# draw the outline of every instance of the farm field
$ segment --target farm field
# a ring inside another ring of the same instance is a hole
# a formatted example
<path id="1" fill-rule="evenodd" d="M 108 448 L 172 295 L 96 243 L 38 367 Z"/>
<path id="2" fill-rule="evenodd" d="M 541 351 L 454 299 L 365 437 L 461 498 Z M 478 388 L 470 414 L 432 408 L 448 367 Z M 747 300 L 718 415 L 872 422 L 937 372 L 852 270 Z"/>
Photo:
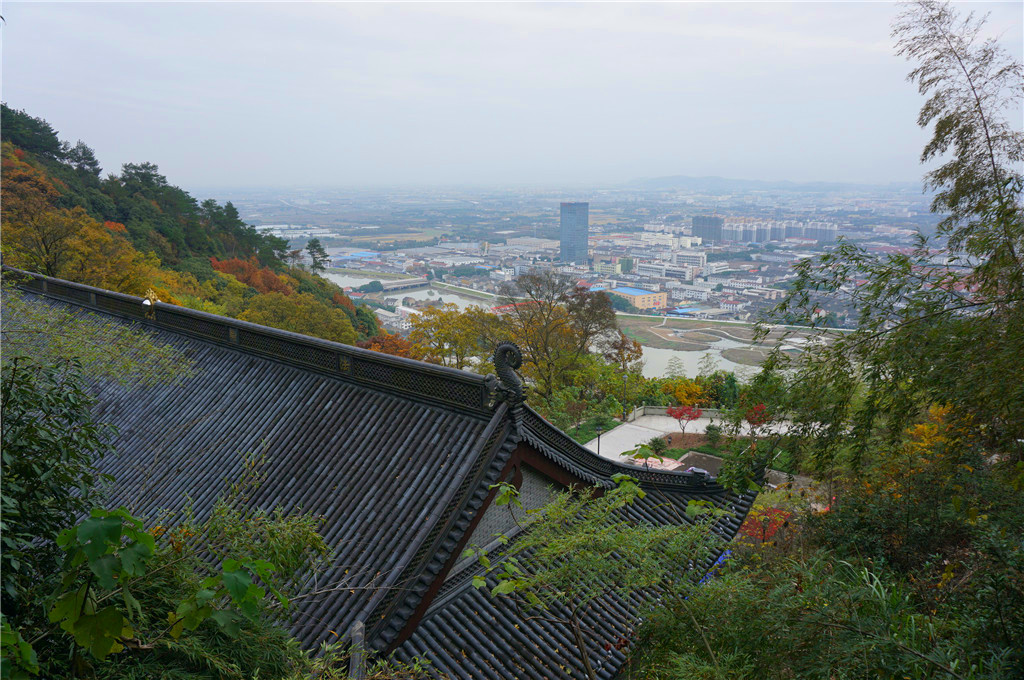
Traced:
<path id="1" fill-rule="evenodd" d="M 618 315 L 619 328 L 629 337 L 647 346 L 662 349 L 701 352 L 719 350 L 724 358 L 745 365 L 758 365 L 764 358 L 768 350 L 776 346 L 785 334 L 785 328 L 774 329 L 757 345 L 753 345 L 755 330 L 753 326 L 694 319 L 665 319 L 661 317 L 646 318 L 636 316 Z M 787 343 L 798 345 L 812 337 L 812 333 L 794 330 L 787 339 Z"/>
<path id="2" fill-rule="evenodd" d="M 435 228 L 426 228 L 422 229 L 398 232 L 376 231 L 376 230 L 364 235 L 347 234 L 353 243 L 376 243 L 383 244 L 392 243 L 396 241 L 425 241 L 434 239 L 446 233 L 445 229 Z"/>

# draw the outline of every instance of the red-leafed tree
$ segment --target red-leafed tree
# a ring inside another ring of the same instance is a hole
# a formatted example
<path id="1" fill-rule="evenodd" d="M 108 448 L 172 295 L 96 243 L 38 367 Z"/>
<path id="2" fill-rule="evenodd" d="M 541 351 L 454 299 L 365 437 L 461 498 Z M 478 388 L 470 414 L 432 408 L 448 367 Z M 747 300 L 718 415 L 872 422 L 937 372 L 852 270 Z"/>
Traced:
<path id="1" fill-rule="evenodd" d="M 665 413 L 671 417 L 676 419 L 681 429 L 684 434 L 689 423 L 700 418 L 703 412 L 699 407 L 689 406 L 669 407 Z"/>
<path id="2" fill-rule="evenodd" d="M 743 417 L 749 426 L 751 436 L 755 443 L 760 432 L 761 428 L 771 423 L 773 418 L 764 403 L 759 403 L 746 410 Z"/>
<path id="3" fill-rule="evenodd" d="M 285 280 L 268 268 L 260 267 L 258 261 L 255 257 L 245 260 L 234 258 L 219 261 L 216 257 L 211 257 L 210 261 L 213 268 L 218 271 L 232 275 L 241 282 L 255 289 L 261 293 L 280 293 L 286 296 L 292 295 L 294 291 Z"/>

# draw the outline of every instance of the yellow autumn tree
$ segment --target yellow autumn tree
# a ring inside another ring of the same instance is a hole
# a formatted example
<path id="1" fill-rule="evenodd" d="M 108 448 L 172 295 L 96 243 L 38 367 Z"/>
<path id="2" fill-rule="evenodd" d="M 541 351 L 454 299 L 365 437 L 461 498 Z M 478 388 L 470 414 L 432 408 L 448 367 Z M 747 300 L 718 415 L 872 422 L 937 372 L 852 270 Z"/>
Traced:
<path id="1" fill-rule="evenodd" d="M 160 263 L 155 255 L 139 253 L 126 237 L 120 224 L 111 222 L 104 224 L 92 218 L 80 207 L 69 209 L 43 209 L 38 213 L 26 212 L 18 197 L 16 207 L 4 222 L 5 255 L 12 265 L 48 275 L 120 292 L 141 295 L 147 290 Z M 41 194 L 37 194 L 29 199 L 39 198 Z"/>
<path id="2" fill-rule="evenodd" d="M 662 392 L 666 394 L 670 394 L 675 401 L 681 406 L 694 406 L 701 405 L 705 397 L 704 389 L 700 384 L 693 380 L 685 377 L 680 377 L 665 382 L 662 387 Z"/>
<path id="3" fill-rule="evenodd" d="M 101 288 L 142 296 L 152 284 L 160 263 L 156 255 L 139 253 L 126 238 L 123 225 L 113 222 L 101 223 L 93 219 L 81 208 L 74 208 L 68 218 L 75 224 L 74 235 L 69 241 L 68 256 L 63 270 L 58 276 Z M 161 300 L 177 303 L 169 294 L 165 293 Z"/>
<path id="4" fill-rule="evenodd" d="M 494 314 L 478 308 L 472 308 L 463 312 L 454 304 L 449 303 L 441 306 L 426 308 L 411 318 L 412 328 L 409 339 L 414 346 L 416 355 L 425 361 L 464 370 L 474 364 L 474 358 L 482 357 L 488 353 L 490 345 L 488 341 L 489 330 L 498 320 Z"/>
<path id="5" fill-rule="evenodd" d="M 288 296 L 275 292 L 255 296 L 251 301 L 248 308 L 238 316 L 243 320 L 280 329 L 342 343 L 353 344 L 357 338 L 357 334 L 349 318 L 342 310 L 330 307 L 320 302 L 313 296 L 307 293 L 296 294 Z"/>

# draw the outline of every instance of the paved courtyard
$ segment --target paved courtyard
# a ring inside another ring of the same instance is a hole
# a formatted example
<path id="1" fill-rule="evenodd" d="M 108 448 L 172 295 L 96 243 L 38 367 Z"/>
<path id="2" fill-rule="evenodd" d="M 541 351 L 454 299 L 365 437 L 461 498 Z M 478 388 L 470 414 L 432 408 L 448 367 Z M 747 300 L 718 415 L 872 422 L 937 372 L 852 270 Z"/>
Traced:
<path id="1" fill-rule="evenodd" d="M 667 416 L 646 415 L 637 417 L 634 421 L 622 424 L 600 436 L 600 451 L 598 451 L 598 439 L 591 440 L 584 446 L 604 457 L 618 461 L 622 452 L 632 450 L 656 436 L 680 432 L 680 428 L 676 419 Z M 712 420 L 708 418 L 700 418 L 690 423 L 685 430 L 689 433 L 703 433 Z"/>
<path id="2" fill-rule="evenodd" d="M 669 416 L 646 415 L 637 417 L 634 421 L 622 424 L 600 436 L 600 448 L 597 437 L 584 445 L 605 458 L 621 462 L 623 452 L 633 450 L 657 436 L 681 431 L 677 420 Z M 709 424 L 716 421 L 721 425 L 721 420 L 703 417 L 689 423 L 686 428 L 686 433 L 703 433 Z M 785 429 L 785 423 L 778 423 L 773 429 Z M 749 430 L 745 425 L 740 431 L 745 435 Z"/>

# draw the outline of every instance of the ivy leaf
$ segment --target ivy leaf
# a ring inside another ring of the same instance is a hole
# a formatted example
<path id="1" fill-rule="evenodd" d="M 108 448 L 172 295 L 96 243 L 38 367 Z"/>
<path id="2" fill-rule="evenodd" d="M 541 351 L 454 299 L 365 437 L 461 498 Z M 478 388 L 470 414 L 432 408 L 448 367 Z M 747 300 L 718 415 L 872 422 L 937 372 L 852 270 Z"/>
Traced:
<path id="1" fill-rule="evenodd" d="M 274 564 L 266 560 L 257 559 L 249 562 L 246 562 L 244 566 L 250 569 L 262 578 L 266 578 L 276 570 Z"/>
<path id="2" fill-rule="evenodd" d="M 74 624 L 83 608 L 83 604 L 87 593 L 87 585 L 82 585 L 79 589 L 65 594 L 59 599 L 55 603 L 51 609 L 48 616 L 51 623 L 61 622 L 61 627 L 70 632 L 70 627 L 66 627 Z"/>
<path id="3" fill-rule="evenodd" d="M 102 660 L 109 654 L 120 650 L 121 646 L 117 641 L 122 634 L 126 626 L 123 616 L 115 606 L 111 605 L 101 610 L 95 614 L 82 616 L 74 625 L 72 632 L 77 643 L 81 646 L 88 649 L 97 659 Z"/>
<path id="4" fill-rule="evenodd" d="M 514 581 L 506 580 L 498 583 L 491 591 L 491 595 L 494 596 L 509 594 L 516 590 L 516 585 Z"/>
<path id="5" fill-rule="evenodd" d="M 82 522 L 78 528 L 77 539 L 86 555 L 91 559 L 95 559 L 106 553 L 109 547 L 118 545 L 121 536 L 122 520 L 118 517 L 97 517 L 93 516 Z"/>
<path id="6" fill-rule="evenodd" d="M 222 580 L 232 599 L 238 602 L 243 600 L 251 582 L 251 578 L 248 572 L 243 569 L 237 569 L 232 571 L 224 571 L 222 574 Z"/>
<path id="7" fill-rule="evenodd" d="M 116 585 L 115 574 L 119 572 L 120 566 L 120 561 L 116 555 L 103 555 L 98 558 L 90 560 L 89 565 L 90 570 L 96 575 L 98 584 L 102 588 L 109 590 L 113 589 Z"/>
<path id="8" fill-rule="evenodd" d="M 78 530 L 78 526 L 74 526 L 65 529 L 58 534 L 57 543 L 58 546 L 63 549 L 67 549 L 71 545 L 77 540 Z"/>
<path id="9" fill-rule="evenodd" d="M 202 589 L 196 593 L 195 598 L 198 604 L 203 605 L 207 603 L 216 596 L 216 591 L 209 589 Z"/>
<path id="10" fill-rule="evenodd" d="M 198 628 L 201 623 L 210 617 L 213 611 L 212 607 L 205 606 L 196 609 L 189 613 L 184 622 L 185 626 L 188 630 L 194 630 Z"/>
<path id="11" fill-rule="evenodd" d="M 140 542 L 135 542 L 120 551 L 121 562 L 124 573 L 131 576 L 142 576 L 145 572 L 144 563 L 154 552 L 146 545 Z"/>
<path id="12" fill-rule="evenodd" d="M 184 620 L 174 612 L 168 612 L 168 621 L 171 625 L 169 633 L 173 639 L 178 639 L 183 631 L 184 624 Z"/>
<path id="13" fill-rule="evenodd" d="M 483 576 L 475 575 L 472 580 L 472 584 L 474 588 L 480 588 L 486 586 L 486 580 Z"/>
<path id="14" fill-rule="evenodd" d="M 221 610 L 213 613 L 210 618 L 216 622 L 224 633 L 230 637 L 234 638 L 239 634 L 240 630 L 238 622 L 238 618 L 234 613 L 227 611 Z"/>
<path id="15" fill-rule="evenodd" d="M 704 501 L 690 500 L 685 510 L 687 517 L 692 519 L 704 514 L 708 511 Z"/>

